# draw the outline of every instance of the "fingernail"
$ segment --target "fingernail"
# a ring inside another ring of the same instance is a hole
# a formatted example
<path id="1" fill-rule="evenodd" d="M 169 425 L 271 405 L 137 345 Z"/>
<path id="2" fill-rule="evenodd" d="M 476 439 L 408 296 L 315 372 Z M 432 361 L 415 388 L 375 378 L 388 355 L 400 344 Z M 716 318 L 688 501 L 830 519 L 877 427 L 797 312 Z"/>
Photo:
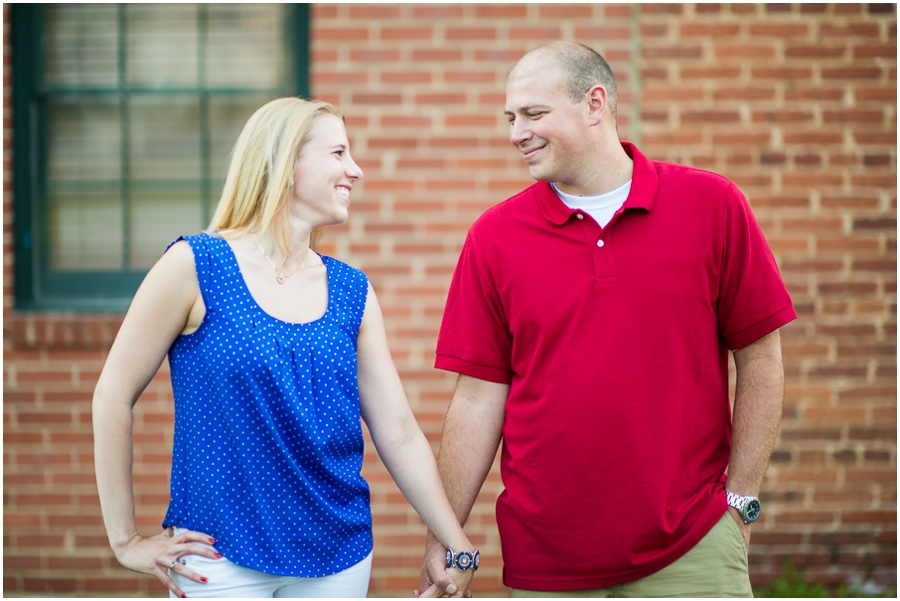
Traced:
<path id="1" fill-rule="evenodd" d="M 454 584 L 450 584 L 446 589 L 447 594 L 453 594 L 458 591 Z"/>
<path id="2" fill-rule="evenodd" d="M 209 538 L 209 543 L 211 544 L 215 544 L 215 539 L 213 538 Z"/>
<path id="3" fill-rule="evenodd" d="M 187 598 L 186 594 L 182 594 L 181 598 Z"/>
<path id="4" fill-rule="evenodd" d="M 208 579 L 205 577 L 201 577 L 201 582 L 206 583 L 208 582 Z"/>
<path id="5" fill-rule="evenodd" d="M 215 553 L 216 560 L 217 559 L 219 559 L 223 556 L 219 553 Z"/>

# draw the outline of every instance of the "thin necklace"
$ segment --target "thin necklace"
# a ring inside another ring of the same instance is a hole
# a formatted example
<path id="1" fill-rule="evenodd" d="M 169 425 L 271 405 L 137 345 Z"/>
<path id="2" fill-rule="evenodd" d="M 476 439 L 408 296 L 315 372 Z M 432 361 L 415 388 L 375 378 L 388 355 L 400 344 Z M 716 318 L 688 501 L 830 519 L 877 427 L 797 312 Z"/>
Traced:
<path id="1" fill-rule="evenodd" d="M 309 253 L 301 265 L 289 274 L 285 275 L 280 272 L 278 267 L 270 258 L 256 238 L 254 236 L 254 241 L 268 262 L 272 265 L 275 270 L 276 276 L 276 280 L 278 284 L 283 284 L 284 280 L 293 275 L 304 268 L 309 257 Z"/>

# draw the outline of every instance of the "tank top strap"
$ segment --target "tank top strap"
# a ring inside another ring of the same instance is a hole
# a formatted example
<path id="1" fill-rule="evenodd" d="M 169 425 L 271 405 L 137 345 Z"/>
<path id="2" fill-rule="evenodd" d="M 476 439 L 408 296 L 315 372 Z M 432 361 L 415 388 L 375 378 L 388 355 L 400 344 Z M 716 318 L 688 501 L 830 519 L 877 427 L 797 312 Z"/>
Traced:
<path id="1" fill-rule="evenodd" d="M 222 255 L 213 248 L 217 242 L 228 244 L 223 240 L 204 233 L 194 235 L 180 236 L 168 246 L 166 250 L 179 241 L 184 240 L 190 245 L 193 253 L 199 286 L 205 302 L 208 309 L 215 295 L 211 294 L 215 274 L 220 271 L 218 264 L 218 257 Z"/>
<path id="2" fill-rule="evenodd" d="M 330 301 L 334 306 L 337 318 L 349 328 L 347 329 L 357 335 L 365 312 L 368 289 L 368 279 L 364 272 L 326 255 L 320 255 L 328 270 L 329 276 Z"/>

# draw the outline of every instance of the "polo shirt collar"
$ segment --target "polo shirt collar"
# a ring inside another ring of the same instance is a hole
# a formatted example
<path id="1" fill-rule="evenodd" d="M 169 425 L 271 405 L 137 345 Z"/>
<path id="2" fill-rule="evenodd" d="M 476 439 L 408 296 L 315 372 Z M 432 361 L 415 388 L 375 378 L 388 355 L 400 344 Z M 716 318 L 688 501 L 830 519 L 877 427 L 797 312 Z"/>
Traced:
<path id="1" fill-rule="evenodd" d="M 623 207 L 624 210 L 639 209 L 651 211 L 657 195 L 658 187 L 658 180 L 656 170 L 652 162 L 643 155 L 634 144 L 627 142 L 621 142 L 623 148 L 634 163 L 631 189 Z M 547 182 L 537 182 L 536 189 L 543 212 L 547 220 L 556 225 L 562 225 L 578 211 L 571 209 L 563 203 Z"/>

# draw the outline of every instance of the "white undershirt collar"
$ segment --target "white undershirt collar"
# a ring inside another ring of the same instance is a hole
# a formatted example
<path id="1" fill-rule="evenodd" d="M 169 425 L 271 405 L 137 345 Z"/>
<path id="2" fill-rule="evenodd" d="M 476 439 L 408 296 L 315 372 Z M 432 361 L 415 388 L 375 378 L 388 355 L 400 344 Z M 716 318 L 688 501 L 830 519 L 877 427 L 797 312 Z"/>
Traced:
<path id="1" fill-rule="evenodd" d="M 622 207 L 630 192 L 632 181 L 630 178 L 625 184 L 610 192 L 595 196 L 577 196 L 564 193 L 552 182 L 551 187 L 563 203 L 571 209 L 580 210 L 590 215 L 602 228 L 607 225 L 618 210 Z"/>

